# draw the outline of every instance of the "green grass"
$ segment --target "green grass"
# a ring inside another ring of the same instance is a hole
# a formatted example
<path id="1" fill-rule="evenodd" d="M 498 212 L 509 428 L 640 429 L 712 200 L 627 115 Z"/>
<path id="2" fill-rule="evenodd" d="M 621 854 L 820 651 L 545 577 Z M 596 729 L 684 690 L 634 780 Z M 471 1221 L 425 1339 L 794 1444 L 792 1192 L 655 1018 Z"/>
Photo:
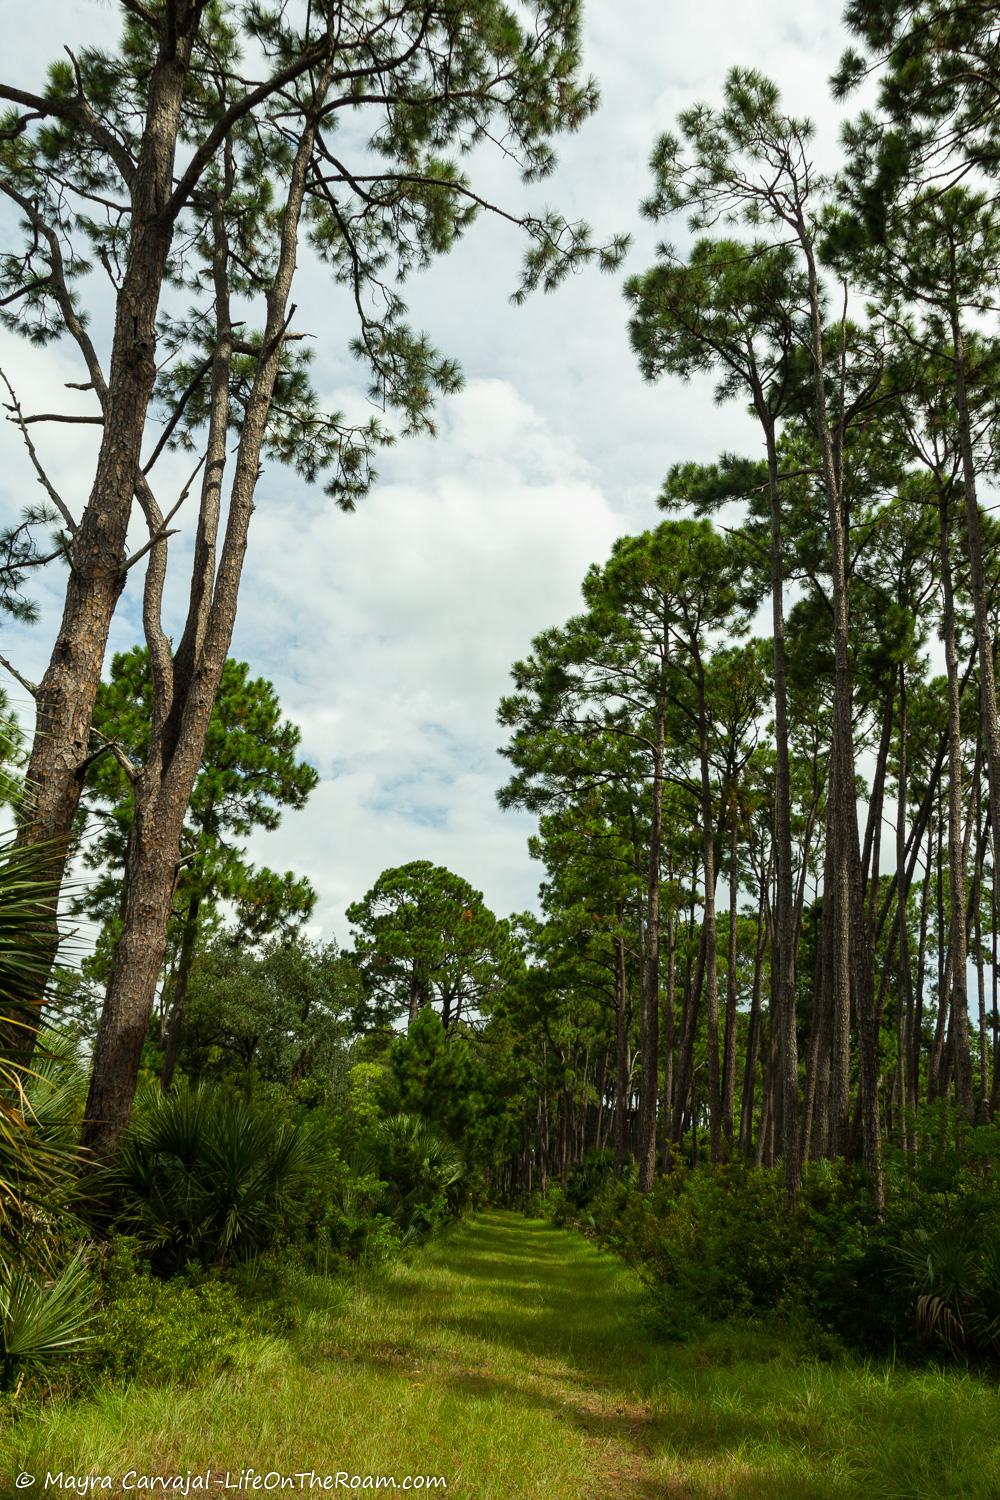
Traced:
<path id="1" fill-rule="evenodd" d="M 0 1495 L 10 1494 L 10 1475 L 23 1468 L 43 1479 L 46 1472 L 167 1474 L 251 1467 L 263 1471 L 446 1476 L 448 1494 L 472 1500 L 722 1500 L 890 1500 L 994 1500 L 1000 1493 L 1000 1394 L 995 1386 L 966 1374 L 804 1361 L 775 1335 L 722 1328 L 686 1346 L 657 1343 L 644 1323 L 642 1293 L 630 1272 L 575 1234 L 507 1213 L 490 1212 L 462 1225 L 381 1279 L 349 1288 L 309 1283 L 316 1294 L 293 1336 L 254 1344 L 236 1369 L 188 1387 L 97 1387 L 89 1399 L 36 1408 L 0 1436 Z"/>

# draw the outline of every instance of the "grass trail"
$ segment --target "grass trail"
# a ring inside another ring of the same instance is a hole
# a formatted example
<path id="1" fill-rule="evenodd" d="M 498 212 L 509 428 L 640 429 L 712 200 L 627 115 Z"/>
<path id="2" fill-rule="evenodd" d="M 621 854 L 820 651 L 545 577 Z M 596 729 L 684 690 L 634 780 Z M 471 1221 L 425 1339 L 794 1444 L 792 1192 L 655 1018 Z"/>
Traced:
<path id="1" fill-rule="evenodd" d="M 38 1476 L 28 1495 L 59 1493 L 43 1487 L 45 1473 L 158 1475 L 242 1471 L 396 1476 L 444 1475 L 448 1494 L 467 1500 L 695 1500 L 992 1500 L 1000 1494 L 1000 1395 L 993 1385 L 962 1375 L 800 1362 L 776 1339 L 722 1329 L 706 1340 L 685 1346 L 659 1344 L 643 1326 L 641 1293 L 630 1272 L 578 1236 L 514 1214 L 489 1212 L 461 1226 L 380 1281 L 321 1295 L 292 1338 L 260 1346 L 242 1368 L 190 1387 L 116 1389 L 102 1385 L 89 1400 L 46 1408 L 0 1436 L 0 1495 L 13 1494 L 12 1475 L 22 1469 Z"/>

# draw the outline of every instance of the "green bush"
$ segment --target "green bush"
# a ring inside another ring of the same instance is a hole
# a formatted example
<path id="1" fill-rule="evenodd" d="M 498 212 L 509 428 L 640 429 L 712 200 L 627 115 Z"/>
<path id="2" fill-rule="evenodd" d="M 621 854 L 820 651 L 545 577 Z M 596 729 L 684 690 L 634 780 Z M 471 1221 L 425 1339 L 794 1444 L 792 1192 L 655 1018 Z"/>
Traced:
<path id="1" fill-rule="evenodd" d="M 303 1246 L 304 1259 L 315 1269 L 329 1274 L 354 1262 L 379 1263 L 391 1258 L 400 1248 L 403 1227 L 390 1216 L 386 1199 L 389 1187 L 373 1172 L 346 1171 L 334 1189 L 324 1193 L 319 1214 L 307 1244 Z"/>
<path id="2" fill-rule="evenodd" d="M 609 1178 L 577 1218 L 636 1269 L 651 1290 L 662 1330 L 683 1339 L 710 1322 L 778 1315 L 790 1325 L 811 1328 L 871 1353 L 1000 1358 L 1000 1199 L 972 1173 L 948 1176 L 947 1191 L 936 1190 L 941 1168 L 935 1167 L 935 1189 L 918 1185 L 897 1165 L 890 1165 L 885 1213 L 876 1217 L 860 1174 L 845 1164 L 815 1163 L 806 1168 L 798 1204 L 789 1210 L 780 1173 L 737 1165 L 675 1169 L 661 1178 L 648 1196 Z M 566 1218 L 568 1197 L 546 1205 L 551 1216 Z M 582 1174 L 574 1195 L 581 1198 Z"/>
<path id="3" fill-rule="evenodd" d="M 899 1247 L 897 1277 L 913 1300 L 919 1339 L 930 1348 L 960 1358 L 968 1356 L 1000 1360 L 1000 1245 L 996 1239 L 1000 1227 L 994 1214 L 987 1223 L 946 1223 L 930 1229 L 922 1224 L 905 1236 Z"/>
<path id="4" fill-rule="evenodd" d="M 572 1207 L 569 1203 L 565 1193 L 558 1183 L 549 1183 L 544 1191 L 538 1190 L 529 1195 L 524 1204 L 524 1210 L 528 1217 L 549 1219 L 561 1228 L 573 1219 Z"/>
<path id="5" fill-rule="evenodd" d="M 102 1305 L 94 1324 L 91 1350 L 94 1369 L 115 1379 L 153 1384 L 187 1381 L 198 1373 L 230 1366 L 249 1337 L 261 1331 L 233 1286 L 214 1278 L 193 1282 L 182 1276 L 161 1282 L 138 1257 L 136 1244 L 120 1237 L 114 1241 L 104 1267 Z"/>
<path id="6" fill-rule="evenodd" d="M 615 1183 L 596 1198 L 591 1211 L 600 1236 L 637 1269 L 654 1292 L 666 1332 L 685 1337 L 700 1321 L 725 1319 L 769 1310 L 798 1314 L 809 1309 L 809 1289 L 811 1277 L 810 1236 L 803 1234 L 799 1217 L 787 1215 L 780 1176 L 772 1173 L 751 1173 L 740 1167 L 674 1172 L 660 1179 L 649 1196 Z"/>
<path id="7" fill-rule="evenodd" d="M 366 1151 L 360 1155 L 356 1164 L 361 1176 L 378 1179 L 382 1188 L 371 1208 L 395 1223 L 404 1241 L 427 1234 L 455 1215 L 464 1206 L 466 1195 L 466 1172 L 461 1152 L 446 1137 L 418 1115 L 398 1114 L 380 1121 L 368 1134 Z"/>
<path id="8" fill-rule="evenodd" d="M 143 1244 L 160 1270 L 175 1271 L 191 1260 L 220 1266 L 292 1238 L 303 1213 L 303 1197 L 320 1167 L 308 1134 L 300 1127 L 291 1125 L 272 1108 L 259 1108 L 210 1085 L 143 1099 L 113 1171 L 113 1185 L 121 1200 L 119 1227 Z"/>
<path id="9" fill-rule="evenodd" d="M 919 1159 L 887 1152 L 885 1211 L 876 1215 L 861 1171 L 848 1163 L 815 1162 L 806 1166 L 797 1206 L 789 1211 L 780 1170 L 752 1169 L 743 1164 L 689 1166 L 677 1157 L 647 1196 L 636 1191 L 633 1166 L 616 1182 L 609 1152 L 591 1152 L 570 1170 L 564 1183 L 528 1197 L 526 1212 L 591 1232 L 635 1268 L 651 1290 L 661 1331 L 682 1338 L 720 1321 L 780 1318 L 786 1329 L 801 1328 L 812 1341 L 834 1340 L 871 1353 L 1000 1361 L 1000 1221 L 1000 1196 L 993 1167 L 1000 1156 L 1000 1126 L 971 1127 L 940 1103 L 921 1110 Z"/>
<path id="10" fill-rule="evenodd" d="M 222 1268 L 281 1248 L 313 1270 L 332 1275 L 358 1260 L 377 1261 L 396 1252 L 401 1243 L 430 1233 L 466 1205 L 468 1182 L 462 1154 L 436 1129 L 418 1116 L 398 1115 L 375 1120 L 365 1131 L 352 1164 L 344 1160 L 339 1148 L 343 1119 L 325 1106 L 311 1110 L 287 1103 L 283 1112 L 277 1100 L 240 1099 L 213 1085 L 144 1098 L 111 1176 L 121 1204 L 115 1226 L 142 1246 L 157 1273 L 170 1276 L 192 1263 Z"/>
<path id="11" fill-rule="evenodd" d="M 578 1211 L 585 1210 L 614 1177 L 614 1153 L 606 1149 L 588 1151 L 580 1162 L 573 1166 L 567 1174 L 565 1196 L 569 1206 Z"/>

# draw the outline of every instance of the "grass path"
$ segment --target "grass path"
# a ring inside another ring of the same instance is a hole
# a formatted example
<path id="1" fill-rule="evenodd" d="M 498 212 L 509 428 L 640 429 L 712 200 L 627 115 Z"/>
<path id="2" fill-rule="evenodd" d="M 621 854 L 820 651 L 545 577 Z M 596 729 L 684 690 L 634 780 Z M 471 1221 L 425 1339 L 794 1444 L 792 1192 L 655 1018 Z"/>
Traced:
<path id="1" fill-rule="evenodd" d="M 703 1342 L 682 1346 L 659 1344 L 643 1325 L 641 1292 L 629 1272 L 576 1235 L 512 1214 L 491 1211 L 461 1226 L 382 1280 L 319 1294 L 292 1337 L 266 1343 L 238 1370 L 185 1388 L 99 1388 L 89 1400 L 45 1409 L 0 1436 L 0 1495 L 13 1494 L 7 1475 L 23 1469 L 38 1476 L 28 1495 L 59 1493 L 43 1487 L 45 1471 L 116 1476 L 229 1472 L 235 1485 L 241 1471 L 395 1476 L 444 1475 L 448 1494 L 467 1500 L 898 1500 L 990 1500 L 1000 1495 L 1000 1395 L 995 1387 L 966 1376 L 802 1362 L 767 1336 L 721 1330 Z"/>

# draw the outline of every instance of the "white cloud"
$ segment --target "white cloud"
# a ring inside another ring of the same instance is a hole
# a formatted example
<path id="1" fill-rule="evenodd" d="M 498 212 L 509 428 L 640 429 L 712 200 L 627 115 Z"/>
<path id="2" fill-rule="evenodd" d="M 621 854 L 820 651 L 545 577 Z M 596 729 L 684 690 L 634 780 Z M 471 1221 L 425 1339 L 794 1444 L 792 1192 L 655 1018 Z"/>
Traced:
<path id="1" fill-rule="evenodd" d="M 261 843 L 261 857 L 293 859 L 299 839 L 322 856 L 333 917 L 387 865 L 426 856 L 457 868 L 503 909 L 529 901 L 535 875 L 524 876 L 523 827 L 496 812 L 493 795 L 502 776 L 495 713 L 514 659 L 527 651 L 533 634 L 579 607 L 579 583 L 590 562 L 605 555 L 621 527 L 586 465 L 506 381 L 476 381 L 445 404 L 441 435 L 398 450 L 386 480 L 352 517 L 314 506 L 301 516 L 292 505 L 268 506 L 265 482 L 254 528 L 246 598 L 254 603 L 241 614 L 235 648 L 275 680 L 286 709 L 303 729 L 304 749 L 327 779 L 307 809 Z"/>

